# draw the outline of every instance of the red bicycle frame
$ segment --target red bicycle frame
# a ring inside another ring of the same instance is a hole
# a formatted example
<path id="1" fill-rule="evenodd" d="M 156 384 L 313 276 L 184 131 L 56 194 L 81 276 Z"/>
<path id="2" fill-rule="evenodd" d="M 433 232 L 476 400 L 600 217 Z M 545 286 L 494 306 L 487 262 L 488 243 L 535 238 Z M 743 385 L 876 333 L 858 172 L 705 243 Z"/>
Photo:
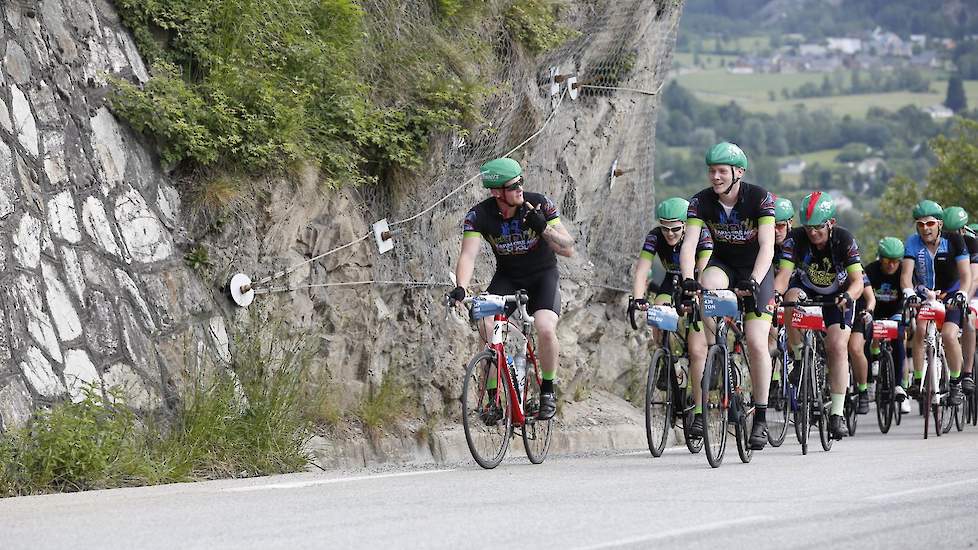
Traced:
<path id="1" fill-rule="evenodd" d="M 491 342 L 488 347 L 496 352 L 496 368 L 497 388 L 501 387 L 499 383 L 503 382 L 508 393 L 510 404 L 516 404 L 512 408 L 512 421 L 514 426 L 523 426 L 527 420 L 522 405 L 522 400 L 516 388 L 506 361 L 503 338 L 503 329 L 510 322 L 504 314 L 495 314 L 494 319 L 493 332 Z M 533 365 L 533 376 L 537 377 L 537 385 L 541 384 L 540 375 L 537 368 L 537 361 L 530 338 L 526 338 L 527 371 L 524 376 L 531 376 L 529 365 Z M 498 406 L 500 398 L 498 392 L 495 398 Z M 524 384 L 525 393 L 527 384 Z"/>

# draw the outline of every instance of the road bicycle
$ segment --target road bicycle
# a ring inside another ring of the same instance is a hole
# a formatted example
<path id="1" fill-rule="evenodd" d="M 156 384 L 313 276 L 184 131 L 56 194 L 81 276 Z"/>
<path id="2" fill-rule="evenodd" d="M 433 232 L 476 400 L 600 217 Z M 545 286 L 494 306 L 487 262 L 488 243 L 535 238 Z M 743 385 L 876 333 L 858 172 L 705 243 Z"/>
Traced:
<path id="1" fill-rule="evenodd" d="M 826 351 L 824 339 L 826 330 L 821 307 L 825 305 L 834 304 L 834 299 L 828 298 L 809 299 L 803 293 L 799 293 L 798 299 L 792 302 L 782 302 L 783 308 L 792 308 L 791 319 L 791 326 L 801 332 L 802 344 L 802 361 L 794 368 L 801 368 L 797 389 L 797 405 L 794 410 L 794 420 L 796 436 L 802 448 L 802 454 L 807 456 L 810 431 L 813 423 L 817 424 L 822 448 L 826 451 L 831 450 L 833 440 L 828 429 L 828 419 L 829 411 L 826 406 L 825 391 L 827 387 L 827 376 Z"/>
<path id="2" fill-rule="evenodd" d="M 696 454 L 702 449 L 702 438 L 690 436 L 689 429 L 694 419 L 692 397 L 687 391 L 689 376 L 686 337 L 690 324 L 686 324 L 683 332 L 679 333 L 679 313 L 674 307 L 667 305 L 650 305 L 645 314 L 647 326 L 660 330 L 659 346 L 653 353 L 648 371 L 645 392 L 645 423 L 648 446 L 653 457 L 660 457 L 665 447 L 673 427 L 681 421 L 686 446 L 691 453 Z M 633 328 L 638 329 L 634 314 L 637 310 L 630 299 L 629 319 Z"/>
<path id="3" fill-rule="evenodd" d="M 876 377 L 875 400 L 878 423 L 881 433 L 887 434 L 895 418 L 898 425 L 900 422 L 900 405 L 896 402 L 895 385 L 896 374 L 893 342 L 899 338 L 899 321 L 888 320 L 874 320 L 872 324 L 872 339 L 879 344 L 878 365 L 878 373 Z"/>
<path id="4" fill-rule="evenodd" d="M 948 433 L 953 422 L 953 416 L 959 407 L 952 407 L 949 400 L 950 388 L 950 373 L 943 347 L 943 338 L 939 331 L 942 329 L 946 313 L 946 303 L 936 300 L 921 301 L 912 295 L 905 301 L 903 314 L 905 319 L 912 319 L 910 330 L 915 330 L 914 323 L 925 323 L 923 376 L 919 381 L 913 381 L 917 386 L 924 417 L 924 439 L 927 439 L 930 431 L 930 420 L 933 416 L 935 435 L 939 437 L 942 433 Z"/>
<path id="5" fill-rule="evenodd" d="M 701 386 L 704 423 L 704 449 L 710 466 L 716 468 L 722 465 L 730 423 L 734 425 L 734 434 L 740 459 L 745 463 L 751 462 L 753 452 L 748 441 L 753 423 L 754 412 L 749 361 L 743 330 L 743 301 L 731 290 L 704 290 L 699 293 L 700 307 L 693 307 L 694 312 L 702 308 L 702 316 L 715 319 L 715 341 L 708 349 Z"/>
<path id="6" fill-rule="evenodd" d="M 475 355 L 466 366 L 461 399 L 462 422 L 468 448 L 478 464 L 487 470 L 496 467 L 504 457 L 515 431 L 520 431 L 527 456 L 532 464 L 541 464 L 548 454 L 554 425 L 553 419 L 538 420 L 542 375 L 535 352 L 533 331 L 534 319 L 526 310 L 528 295 L 521 289 L 512 295 L 496 295 L 484 294 L 464 299 L 462 303 L 469 308 L 470 320 L 481 323 L 484 318 L 493 317 L 492 334 L 486 348 Z M 516 306 L 521 323 L 518 327 L 506 314 L 507 306 Z M 522 335 L 523 342 L 517 344 L 510 342 L 511 330 Z M 515 359 L 509 362 L 506 351 L 507 346 L 515 348 Z M 521 369 L 519 364 L 525 356 L 525 368 Z"/>

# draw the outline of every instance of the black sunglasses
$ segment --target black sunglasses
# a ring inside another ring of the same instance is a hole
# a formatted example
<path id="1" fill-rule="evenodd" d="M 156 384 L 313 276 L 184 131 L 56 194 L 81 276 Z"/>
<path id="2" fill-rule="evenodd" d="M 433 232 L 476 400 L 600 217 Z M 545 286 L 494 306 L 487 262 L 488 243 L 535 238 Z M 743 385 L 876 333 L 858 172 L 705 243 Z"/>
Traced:
<path id="1" fill-rule="evenodd" d="M 516 180 L 516 181 L 509 185 L 504 186 L 501 188 L 505 191 L 509 191 L 518 188 L 522 188 L 523 184 L 523 179 L 520 175 Z"/>

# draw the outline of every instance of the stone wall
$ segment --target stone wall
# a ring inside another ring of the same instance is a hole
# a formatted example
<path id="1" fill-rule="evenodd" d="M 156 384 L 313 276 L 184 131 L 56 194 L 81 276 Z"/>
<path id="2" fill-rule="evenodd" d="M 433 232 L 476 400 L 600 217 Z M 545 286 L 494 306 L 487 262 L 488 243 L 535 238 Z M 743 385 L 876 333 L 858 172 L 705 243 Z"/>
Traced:
<path id="1" fill-rule="evenodd" d="M 180 195 L 162 174 L 154 156 L 103 104 L 107 74 L 147 81 L 148 74 L 129 34 L 121 27 L 112 6 L 106 0 L 44 0 L 39 2 L 7 1 L 0 9 L 0 56 L 4 62 L 0 80 L 0 315 L 0 430 L 23 423 L 34 408 L 62 398 L 79 399 L 86 384 L 120 388 L 134 407 L 154 410 L 175 398 L 180 382 L 206 354 L 230 358 L 225 320 L 199 279 L 184 267 L 177 237 L 181 221 Z"/>

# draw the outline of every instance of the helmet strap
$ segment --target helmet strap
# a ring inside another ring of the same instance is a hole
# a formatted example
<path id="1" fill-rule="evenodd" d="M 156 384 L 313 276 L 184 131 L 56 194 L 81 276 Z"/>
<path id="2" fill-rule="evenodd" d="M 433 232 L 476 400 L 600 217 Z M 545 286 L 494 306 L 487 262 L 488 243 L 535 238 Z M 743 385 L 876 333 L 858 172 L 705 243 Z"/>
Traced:
<path id="1" fill-rule="evenodd" d="M 742 178 L 740 177 L 732 177 L 732 181 L 730 185 L 720 194 L 727 195 L 731 192 L 732 188 L 740 182 Z M 735 165 L 730 165 L 732 175 L 735 174 Z"/>

